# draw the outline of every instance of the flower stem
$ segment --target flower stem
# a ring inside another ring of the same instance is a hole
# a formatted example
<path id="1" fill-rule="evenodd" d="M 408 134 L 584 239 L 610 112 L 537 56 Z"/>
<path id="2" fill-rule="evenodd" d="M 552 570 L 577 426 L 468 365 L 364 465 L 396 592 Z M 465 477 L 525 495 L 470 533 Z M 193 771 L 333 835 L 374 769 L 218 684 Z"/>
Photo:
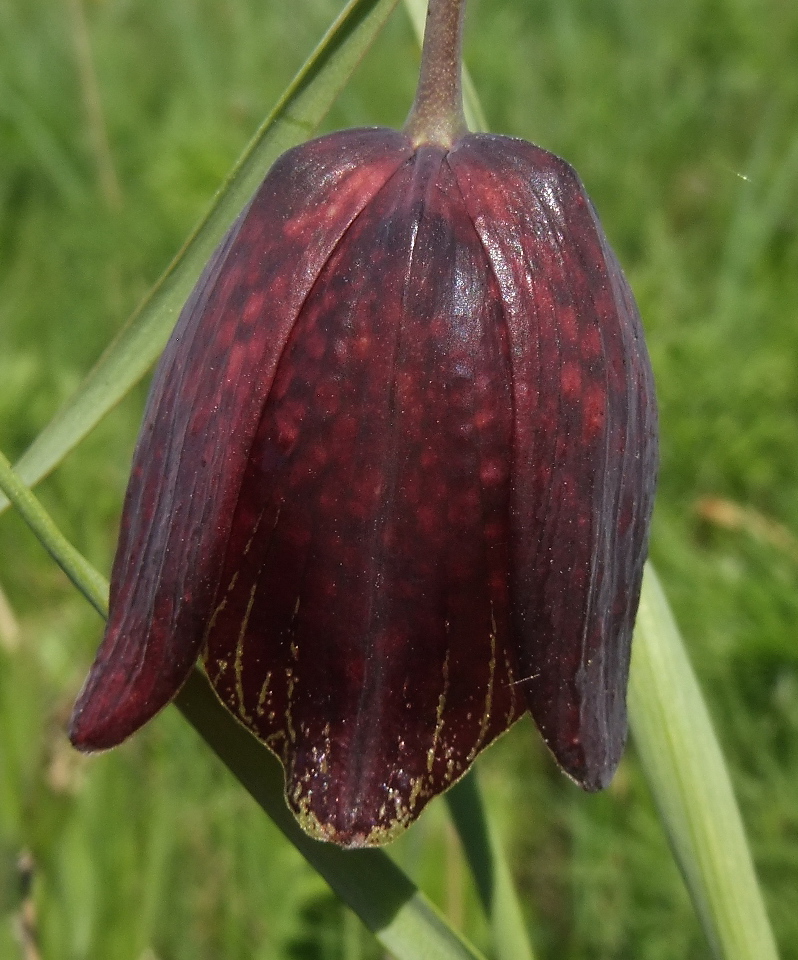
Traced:
<path id="1" fill-rule="evenodd" d="M 449 149 L 457 139 L 468 131 L 463 109 L 462 84 L 462 48 L 463 28 L 466 0 L 429 0 L 419 80 L 415 99 L 404 128 L 416 147 L 424 143 L 432 143 Z"/>

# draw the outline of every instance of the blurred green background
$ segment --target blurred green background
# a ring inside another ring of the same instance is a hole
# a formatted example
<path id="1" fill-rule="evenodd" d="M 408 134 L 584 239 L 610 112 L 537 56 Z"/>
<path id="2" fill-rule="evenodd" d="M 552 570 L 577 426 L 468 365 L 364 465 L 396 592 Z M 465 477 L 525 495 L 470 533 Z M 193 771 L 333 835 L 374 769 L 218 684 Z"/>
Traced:
<path id="1" fill-rule="evenodd" d="M 472 0 L 466 55 L 494 131 L 526 137 L 566 157 L 581 172 L 639 300 L 655 368 L 662 414 L 662 469 L 652 551 L 687 642 L 726 752 L 783 958 L 798 958 L 798 126 L 798 4 L 785 0 Z M 343 4 L 331 0 L 0 0 L 0 450 L 18 457 L 66 398 L 170 259 L 262 117 Z M 6 514 L 0 528 L 0 959 L 24 956 L 14 934 L 23 914 L 35 923 L 42 958 L 125 960 L 351 960 L 380 957 L 380 951 L 172 709 L 114 753 L 87 760 L 71 751 L 62 728 L 98 641 L 101 624 L 14 515 Z M 481 779 L 511 858 L 541 960 L 693 960 L 709 955 L 631 747 L 610 790 L 588 798 L 557 773 L 530 724 L 523 721 L 479 761 Z M 123 489 L 146 387 L 142 386 L 40 488 L 42 499 L 77 547 L 105 572 L 110 567 Z M 484 948 L 487 930 L 442 803 L 438 801 L 391 851 L 456 924 Z M 325 126 L 402 123 L 412 97 L 419 53 L 400 8 Z M 18 863 L 24 853 L 33 861 L 32 896 L 26 899 Z"/>

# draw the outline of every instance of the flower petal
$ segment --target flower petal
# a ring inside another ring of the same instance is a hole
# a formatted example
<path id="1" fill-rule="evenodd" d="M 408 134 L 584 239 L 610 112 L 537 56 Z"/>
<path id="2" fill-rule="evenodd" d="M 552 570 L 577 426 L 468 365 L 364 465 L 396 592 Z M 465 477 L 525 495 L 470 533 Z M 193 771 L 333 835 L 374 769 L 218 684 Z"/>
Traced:
<path id="1" fill-rule="evenodd" d="M 73 743 L 83 750 L 114 746 L 148 720 L 176 694 L 199 654 L 220 576 L 220 564 L 254 434 L 282 351 L 307 295 L 347 227 L 412 151 L 405 137 L 391 130 L 350 131 L 322 138 L 288 152 L 274 166 L 248 208 L 224 240 L 184 310 L 156 373 L 134 461 L 111 583 L 110 619 L 96 661 L 75 707 L 70 732 Z"/>
<path id="2" fill-rule="evenodd" d="M 242 485 L 205 660 L 208 674 L 224 703 L 281 757 L 287 773 L 287 800 L 308 833 L 348 846 L 382 844 L 414 820 L 431 797 L 460 777 L 478 752 L 508 726 L 525 707 L 512 682 L 509 645 L 508 466 L 511 420 L 508 349 L 496 284 L 441 150 L 424 146 L 392 178 L 350 227 L 316 283 L 301 312 L 277 369 Z"/>
<path id="3" fill-rule="evenodd" d="M 523 686 L 532 715 L 560 765 L 587 790 L 605 786 L 618 763 L 626 735 L 625 695 L 632 629 L 639 596 L 657 468 L 656 413 L 651 370 L 634 301 L 577 175 L 565 162 L 532 145 L 505 137 L 465 136 L 448 158 L 501 290 L 511 356 L 514 417 L 511 512 L 513 625 Z"/>

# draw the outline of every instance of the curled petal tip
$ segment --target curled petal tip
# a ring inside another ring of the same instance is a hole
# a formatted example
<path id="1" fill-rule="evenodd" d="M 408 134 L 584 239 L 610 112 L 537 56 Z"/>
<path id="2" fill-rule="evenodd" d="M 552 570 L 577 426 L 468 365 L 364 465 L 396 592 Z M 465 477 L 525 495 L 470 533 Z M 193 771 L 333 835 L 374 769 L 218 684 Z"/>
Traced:
<path id="1" fill-rule="evenodd" d="M 110 679 L 97 676 L 97 671 L 92 671 L 74 707 L 68 726 L 68 737 L 75 748 L 87 754 L 109 749 L 119 745 L 151 718 L 153 712 L 136 696 L 120 697 L 119 684 Z"/>

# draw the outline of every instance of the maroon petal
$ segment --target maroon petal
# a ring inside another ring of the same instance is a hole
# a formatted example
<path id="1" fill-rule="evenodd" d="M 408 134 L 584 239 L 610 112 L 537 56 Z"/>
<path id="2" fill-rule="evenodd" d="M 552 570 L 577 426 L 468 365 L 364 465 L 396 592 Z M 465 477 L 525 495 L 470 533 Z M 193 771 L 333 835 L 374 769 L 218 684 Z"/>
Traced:
<path id="1" fill-rule="evenodd" d="M 345 230 L 411 152 L 405 137 L 387 129 L 337 133 L 288 152 L 276 163 L 247 210 L 223 242 L 183 312 L 156 375 L 135 456 L 112 578 L 109 622 L 97 658 L 74 710 L 70 734 L 74 744 L 83 750 L 115 746 L 174 697 L 196 660 L 207 628 L 220 575 L 220 565 L 251 445 L 279 360 L 304 301 Z"/>
<path id="2" fill-rule="evenodd" d="M 595 790 L 607 784 L 618 762 L 626 735 L 625 695 L 633 622 L 638 602 L 656 474 L 656 415 L 652 376 L 635 303 L 576 174 L 565 162 L 527 143 L 500 137 L 467 136 L 451 151 L 449 162 L 501 289 L 511 360 L 513 419 L 511 516 L 512 620 L 524 692 L 532 715 L 561 766 L 584 787 Z"/>
<path id="3" fill-rule="evenodd" d="M 508 343 L 497 284 L 441 149 L 423 146 L 386 184 L 348 229 L 306 300 L 278 365 L 243 479 L 205 656 L 206 669 L 222 701 L 282 758 L 286 771 L 288 801 L 308 833 L 350 846 L 385 842 L 417 816 L 428 800 L 462 775 L 475 756 L 525 709 L 515 691 L 509 639 L 509 448 L 512 430 Z"/>

